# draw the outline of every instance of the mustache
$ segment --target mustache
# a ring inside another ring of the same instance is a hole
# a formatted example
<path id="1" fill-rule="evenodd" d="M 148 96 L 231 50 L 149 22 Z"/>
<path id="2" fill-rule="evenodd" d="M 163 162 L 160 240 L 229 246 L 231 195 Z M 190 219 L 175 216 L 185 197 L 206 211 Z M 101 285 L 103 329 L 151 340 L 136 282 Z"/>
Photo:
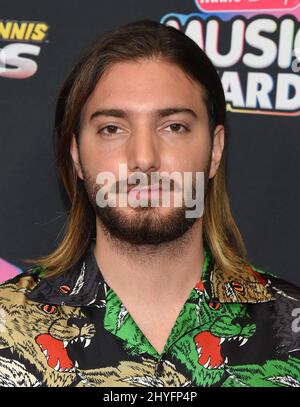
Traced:
<path id="1" fill-rule="evenodd" d="M 176 187 L 176 189 L 181 189 L 181 185 L 175 180 L 166 176 L 161 175 L 156 177 L 151 176 L 151 174 L 145 174 L 141 175 L 135 172 L 132 177 L 124 180 L 119 180 L 111 186 L 110 192 L 115 191 L 118 193 L 123 192 L 127 189 L 127 192 L 130 192 L 134 188 L 143 187 L 147 187 L 159 186 L 163 190 L 167 190 L 174 191 Z"/>

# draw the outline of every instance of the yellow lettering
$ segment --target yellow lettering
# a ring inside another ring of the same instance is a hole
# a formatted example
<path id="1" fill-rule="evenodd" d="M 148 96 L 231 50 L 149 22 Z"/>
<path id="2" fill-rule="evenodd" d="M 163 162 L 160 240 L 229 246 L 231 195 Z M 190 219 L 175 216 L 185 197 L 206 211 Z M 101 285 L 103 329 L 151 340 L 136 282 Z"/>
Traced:
<path id="1" fill-rule="evenodd" d="M 47 30 L 48 30 L 48 26 L 46 24 L 42 23 L 37 23 L 39 24 L 36 24 L 34 32 L 31 37 L 32 40 L 37 41 L 41 41 L 45 38 Z"/>
<path id="2" fill-rule="evenodd" d="M 24 38 L 27 26 L 27 23 L 22 23 L 20 24 L 15 22 L 13 25 L 12 30 L 10 35 L 10 39 L 13 40 L 17 39 L 18 40 L 23 40 L 23 38 Z"/>
<path id="3" fill-rule="evenodd" d="M 15 40 L 20 41 L 36 41 L 41 42 L 45 39 L 49 26 L 45 23 L 25 22 L 7 21 L 0 21 L 0 40 L 9 40 L 11 41 Z"/>
<path id="4" fill-rule="evenodd" d="M 6 40 L 10 38 L 10 33 L 12 26 L 12 22 L 9 22 L 5 23 L 2 21 L 0 21 L 0 39 L 2 39 Z"/>

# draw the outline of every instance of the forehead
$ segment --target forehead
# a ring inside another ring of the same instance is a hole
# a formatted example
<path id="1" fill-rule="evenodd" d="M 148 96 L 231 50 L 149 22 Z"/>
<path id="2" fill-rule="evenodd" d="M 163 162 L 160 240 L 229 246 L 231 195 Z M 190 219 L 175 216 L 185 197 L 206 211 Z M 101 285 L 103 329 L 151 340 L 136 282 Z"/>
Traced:
<path id="1" fill-rule="evenodd" d="M 203 98 L 203 90 L 201 85 L 187 76 L 187 75 L 180 67 L 173 63 L 159 60 L 145 60 L 133 61 L 119 62 L 112 65 L 106 70 L 97 83 L 93 91 L 90 95 L 86 103 L 82 112 L 84 116 L 93 110 L 102 107 L 126 108 L 134 111 L 138 113 L 144 111 L 178 105 L 185 105 L 198 111 L 199 115 L 205 114 L 206 110 Z"/>

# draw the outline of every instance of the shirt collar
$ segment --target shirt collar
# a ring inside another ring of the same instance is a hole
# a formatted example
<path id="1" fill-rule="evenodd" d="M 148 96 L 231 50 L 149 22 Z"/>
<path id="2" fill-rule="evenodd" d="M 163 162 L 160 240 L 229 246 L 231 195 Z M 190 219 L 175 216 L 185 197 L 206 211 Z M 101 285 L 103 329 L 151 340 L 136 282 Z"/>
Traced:
<path id="1" fill-rule="evenodd" d="M 109 287 L 106 283 L 96 261 L 94 254 L 95 239 L 92 239 L 84 256 L 79 262 L 68 271 L 58 276 L 41 278 L 45 270 L 38 266 L 29 270 L 30 275 L 36 276 L 37 280 L 36 286 L 30 291 L 26 293 L 27 297 L 31 300 L 43 303 L 60 305 L 79 306 L 92 306 L 101 307 L 105 302 L 107 291 Z M 229 271 L 223 272 L 216 264 L 208 245 L 204 244 L 204 261 L 201 279 L 206 294 L 206 298 L 210 301 L 226 303 L 253 303 L 266 302 L 275 299 L 275 294 L 270 285 L 270 282 L 257 271 L 252 265 L 245 266 L 245 272 Z M 198 281 L 196 287 L 200 286 Z"/>
<path id="2" fill-rule="evenodd" d="M 100 306 L 105 299 L 107 287 L 103 277 L 98 267 L 93 251 L 96 239 L 92 239 L 83 258 L 69 270 L 62 274 L 57 276 L 42 278 L 47 271 L 38 266 L 29 270 L 29 274 L 36 276 L 38 281 L 36 285 L 31 291 L 26 294 L 28 298 L 34 301 L 50 304 L 76 306 Z"/>
<path id="3" fill-rule="evenodd" d="M 219 267 L 213 258 L 209 247 L 205 244 L 205 251 L 208 258 L 208 266 L 204 268 L 202 278 L 203 285 L 210 301 L 225 303 L 258 303 L 276 300 L 275 293 L 271 286 L 271 282 L 263 272 L 251 264 L 245 265 L 243 271 L 231 270 L 228 269 L 224 271 Z"/>

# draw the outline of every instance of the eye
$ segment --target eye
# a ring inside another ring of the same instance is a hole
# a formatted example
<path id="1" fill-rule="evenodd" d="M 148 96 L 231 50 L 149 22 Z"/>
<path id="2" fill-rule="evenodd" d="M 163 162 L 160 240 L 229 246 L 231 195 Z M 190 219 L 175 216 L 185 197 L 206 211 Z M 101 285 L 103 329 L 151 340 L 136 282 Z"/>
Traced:
<path id="1" fill-rule="evenodd" d="M 107 125 L 107 126 L 100 128 L 97 132 L 97 134 L 101 134 L 107 136 L 111 136 L 117 134 L 116 129 L 119 129 L 119 127 L 115 125 Z M 106 130 L 108 131 L 105 131 Z"/>
<path id="2" fill-rule="evenodd" d="M 55 315 L 60 315 L 60 312 L 57 306 L 49 304 L 47 304 L 42 306 L 42 309 L 45 313 Z"/>
<path id="3" fill-rule="evenodd" d="M 189 131 L 188 127 L 180 123 L 172 123 L 166 128 L 170 127 L 171 128 L 171 132 L 180 133 L 184 132 Z M 180 130 L 181 127 L 181 132 Z"/>

